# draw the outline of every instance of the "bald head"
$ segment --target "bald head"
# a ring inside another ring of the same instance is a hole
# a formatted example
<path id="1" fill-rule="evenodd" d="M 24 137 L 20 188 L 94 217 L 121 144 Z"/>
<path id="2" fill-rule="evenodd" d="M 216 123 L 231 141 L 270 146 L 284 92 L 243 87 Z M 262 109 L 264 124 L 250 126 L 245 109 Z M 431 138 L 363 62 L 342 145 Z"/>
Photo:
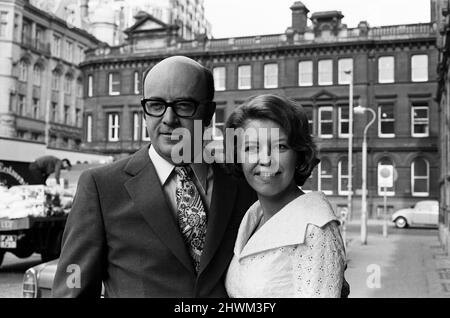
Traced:
<path id="1" fill-rule="evenodd" d="M 214 97 L 214 83 L 213 76 L 210 70 L 206 68 L 197 62 L 185 56 L 173 56 L 163 60 L 154 66 L 147 74 L 144 80 L 144 98 L 152 97 L 152 91 L 166 90 L 167 94 L 174 98 L 193 97 L 191 96 L 182 96 L 179 94 L 185 94 L 194 92 L 202 99 L 198 101 L 212 101 Z"/>

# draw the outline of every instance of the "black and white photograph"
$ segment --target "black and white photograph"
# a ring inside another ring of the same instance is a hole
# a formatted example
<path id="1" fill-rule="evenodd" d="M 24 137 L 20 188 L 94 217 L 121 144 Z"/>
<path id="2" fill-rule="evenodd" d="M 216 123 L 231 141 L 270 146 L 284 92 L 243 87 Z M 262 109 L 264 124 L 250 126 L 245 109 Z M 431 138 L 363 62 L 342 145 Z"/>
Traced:
<path id="1" fill-rule="evenodd" d="M 450 298 L 450 0 L 0 0 L 0 298 L 167 298 L 173 302 L 164 308 L 173 313 L 278 312 L 284 298 Z"/>

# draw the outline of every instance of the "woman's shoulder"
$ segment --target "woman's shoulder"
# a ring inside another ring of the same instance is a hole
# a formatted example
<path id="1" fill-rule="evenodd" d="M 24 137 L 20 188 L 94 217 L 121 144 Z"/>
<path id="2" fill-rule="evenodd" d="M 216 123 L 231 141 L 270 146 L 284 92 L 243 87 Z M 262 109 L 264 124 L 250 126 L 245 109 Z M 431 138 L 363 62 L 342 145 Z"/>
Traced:
<path id="1" fill-rule="evenodd" d="M 291 212 L 287 214 L 292 214 L 296 216 L 295 218 L 302 222 L 304 225 L 312 224 L 318 227 L 322 227 L 332 221 L 336 221 L 339 225 L 339 220 L 335 214 L 331 204 L 323 192 L 317 191 L 313 191 L 304 194 L 299 197 L 293 201 L 289 205 L 285 207 Z"/>

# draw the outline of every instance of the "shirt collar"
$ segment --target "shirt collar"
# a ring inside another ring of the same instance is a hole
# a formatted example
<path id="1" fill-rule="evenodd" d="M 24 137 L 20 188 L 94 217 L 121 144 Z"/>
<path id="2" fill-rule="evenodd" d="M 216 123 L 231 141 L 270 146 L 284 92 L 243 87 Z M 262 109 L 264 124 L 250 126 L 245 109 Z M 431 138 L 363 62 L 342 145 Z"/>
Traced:
<path id="1" fill-rule="evenodd" d="M 169 178 L 175 166 L 171 163 L 162 157 L 156 152 L 155 148 L 151 145 L 148 152 L 151 160 L 155 168 L 157 174 L 160 181 L 161 185 L 165 184 Z M 194 173 L 195 177 L 198 181 L 204 193 L 206 193 L 207 186 L 208 170 L 208 165 L 204 163 L 195 163 L 190 165 Z"/>

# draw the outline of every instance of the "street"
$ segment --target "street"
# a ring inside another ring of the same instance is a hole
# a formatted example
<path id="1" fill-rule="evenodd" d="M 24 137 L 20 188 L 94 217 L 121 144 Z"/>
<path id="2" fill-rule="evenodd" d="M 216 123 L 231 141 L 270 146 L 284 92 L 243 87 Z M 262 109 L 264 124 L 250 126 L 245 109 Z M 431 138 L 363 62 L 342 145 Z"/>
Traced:
<path id="1" fill-rule="evenodd" d="M 346 273 L 346 278 L 351 287 L 350 298 L 365 297 L 385 297 L 389 298 L 402 297 L 450 297 L 450 260 L 440 249 L 437 237 L 437 229 L 431 228 L 417 228 L 399 229 L 389 226 L 387 239 L 382 236 L 381 222 L 369 222 L 368 231 L 368 245 L 361 245 L 359 235 L 360 227 L 357 221 L 347 224 L 347 249 L 348 267 Z M 23 273 L 28 268 L 40 263 L 40 255 L 34 253 L 31 257 L 21 260 L 8 252 L 0 269 L 0 297 L 21 297 Z"/>

